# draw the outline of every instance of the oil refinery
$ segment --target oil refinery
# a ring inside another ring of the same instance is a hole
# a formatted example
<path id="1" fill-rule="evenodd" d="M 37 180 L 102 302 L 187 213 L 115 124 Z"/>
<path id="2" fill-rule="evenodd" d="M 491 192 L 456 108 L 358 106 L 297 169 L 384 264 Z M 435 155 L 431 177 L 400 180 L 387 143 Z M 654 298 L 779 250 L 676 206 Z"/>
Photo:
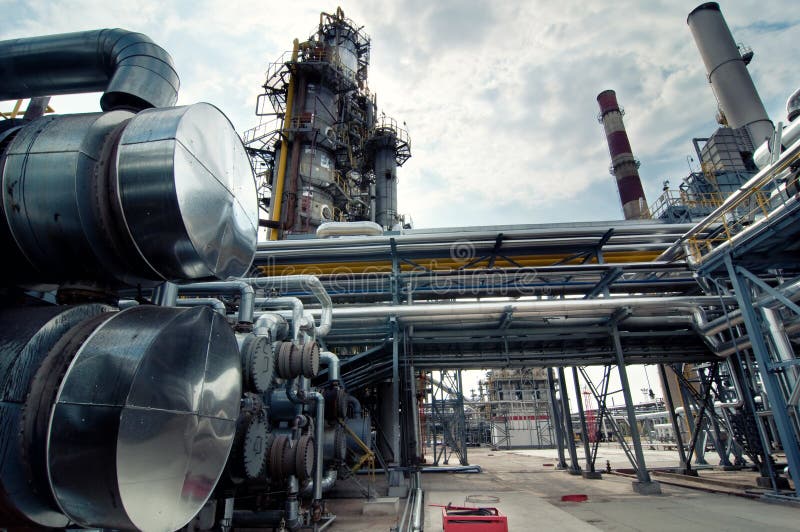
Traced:
<path id="1" fill-rule="evenodd" d="M 596 116 L 586 117 L 609 160 L 624 220 L 432 228 L 414 227 L 414 205 L 398 202 L 405 164 L 427 148 L 411 142 L 414 127 L 377 104 L 380 87 L 370 86 L 372 39 L 341 7 L 321 14 L 309 34 L 272 36 L 286 43 L 285 52 L 266 64 L 251 128 L 239 133 L 223 109 L 206 102 L 177 105 L 181 82 L 170 52 L 143 33 L 116 28 L 0 40 L 0 100 L 10 108 L 0 119 L 0 244 L 6 256 L 0 301 L 0 530 L 460 530 L 609 529 L 793 529 L 800 500 L 800 360 L 797 355 L 800 338 L 800 89 L 786 86 L 786 116 L 769 116 L 748 68 L 755 52 L 736 41 L 722 13 L 737 9 L 710 2 L 692 9 L 683 28 L 694 40 L 718 109 L 716 130 L 691 132 L 697 166 L 648 204 L 643 183 L 647 170 L 634 155 L 640 140 L 626 130 L 625 92 L 598 86 Z M 99 92 L 100 111 L 58 115 L 51 106 L 52 96 Z M 643 402 L 634 383 L 644 377 Z M 465 381 L 478 370 L 475 389 Z"/>

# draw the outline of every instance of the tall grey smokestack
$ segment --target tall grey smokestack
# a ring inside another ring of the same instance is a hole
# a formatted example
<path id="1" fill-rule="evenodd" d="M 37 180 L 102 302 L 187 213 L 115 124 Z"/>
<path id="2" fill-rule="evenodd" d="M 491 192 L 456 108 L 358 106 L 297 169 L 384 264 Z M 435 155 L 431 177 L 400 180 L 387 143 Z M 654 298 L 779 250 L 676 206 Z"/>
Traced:
<path id="1" fill-rule="evenodd" d="M 611 170 L 615 177 L 624 214 L 625 219 L 635 219 L 650 218 L 644 193 L 638 171 L 639 163 L 633 156 L 631 147 L 622 118 L 622 111 L 618 104 L 615 91 L 611 90 L 605 90 L 596 97 L 600 108 L 599 121 L 603 124 L 605 131 L 612 163 Z"/>
<path id="2" fill-rule="evenodd" d="M 688 24 L 707 70 L 709 82 L 729 125 L 734 128 L 746 127 L 754 146 L 758 146 L 773 135 L 774 129 L 748 71 L 745 62 L 721 13 L 719 5 L 713 1 L 696 7 L 687 17 Z"/>

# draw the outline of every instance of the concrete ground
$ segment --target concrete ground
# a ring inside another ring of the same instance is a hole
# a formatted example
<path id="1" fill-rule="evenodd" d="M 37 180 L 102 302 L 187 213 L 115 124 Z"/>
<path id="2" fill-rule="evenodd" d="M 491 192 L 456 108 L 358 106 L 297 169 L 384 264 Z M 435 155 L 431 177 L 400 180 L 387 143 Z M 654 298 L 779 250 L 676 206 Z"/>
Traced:
<path id="1" fill-rule="evenodd" d="M 633 493 L 630 478 L 604 474 L 602 480 L 588 480 L 554 469 L 556 450 L 527 450 L 493 451 L 486 449 L 469 449 L 469 462 L 483 467 L 483 474 L 427 473 L 423 475 L 423 487 L 425 491 L 425 532 L 442 531 L 441 508 L 432 505 L 495 506 L 508 517 L 509 531 L 544 530 L 584 531 L 589 530 L 638 531 L 675 531 L 683 532 L 716 530 L 745 531 L 800 531 L 800 507 L 787 504 L 777 504 L 729 495 L 711 493 L 662 484 L 662 495 L 644 496 Z M 329 530 L 366 531 L 387 530 L 396 524 L 397 519 L 390 516 L 361 516 L 362 499 L 334 499 L 328 503 L 338 517 Z M 613 468 L 629 467 L 621 451 L 610 446 L 600 451 L 597 464 L 605 467 L 605 460 L 609 460 Z M 646 456 L 649 467 L 675 466 L 677 461 L 673 451 L 649 451 Z M 584 494 L 589 497 L 587 502 L 561 502 L 561 496 L 570 494 Z M 335 494 L 356 495 L 346 485 L 338 487 Z M 376 486 L 380 490 L 384 485 L 382 478 L 378 476 Z M 477 503 L 470 500 L 497 501 Z M 400 500 L 400 513 L 405 501 Z"/>

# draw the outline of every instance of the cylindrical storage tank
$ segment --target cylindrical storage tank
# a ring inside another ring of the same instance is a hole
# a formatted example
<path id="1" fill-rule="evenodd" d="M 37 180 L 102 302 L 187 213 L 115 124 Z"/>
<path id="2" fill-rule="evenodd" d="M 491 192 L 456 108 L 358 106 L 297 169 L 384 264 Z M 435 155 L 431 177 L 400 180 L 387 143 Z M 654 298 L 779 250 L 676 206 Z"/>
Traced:
<path id="1" fill-rule="evenodd" d="M 706 68 L 709 81 L 730 126 L 734 128 L 746 127 L 755 147 L 773 136 L 774 126 L 769 118 L 739 50 L 716 2 L 708 2 L 697 7 L 687 16 L 687 21 Z"/>
<path id="2" fill-rule="evenodd" d="M 314 128 L 318 130 L 324 138 L 329 138 L 333 136 L 333 132 L 332 128 L 337 121 L 337 113 L 338 109 L 335 93 L 328 88 L 319 84 L 310 83 L 306 85 L 305 100 L 303 105 L 301 117 L 301 121 L 310 120 Z"/>
<path id="3" fill-rule="evenodd" d="M 304 144 L 301 149 L 299 171 L 304 182 L 314 185 L 321 186 L 326 186 L 334 182 L 335 162 L 333 155 L 330 151 L 319 146 L 314 146 L 310 144 Z"/>
<path id="4" fill-rule="evenodd" d="M 399 221 L 397 191 L 396 136 L 392 133 L 382 135 L 382 137 L 378 142 L 374 157 L 374 165 L 376 192 L 375 222 L 384 227 L 390 229 Z"/>
<path id="5" fill-rule="evenodd" d="M 606 90 L 598 94 L 597 99 L 600 109 L 600 120 L 604 127 L 612 163 L 611 168 L 616 181 L 625 219 L 638 219 L 650 217 L 640 177 L 638 171 L 638 163 L 633 155 L 622 117 L 623 112 L 618 103 L 615 91 L 611 90 Z"/>
<path id="6" fill-rule="evenodd" d="M 76 332 L 75 338 L 64 338 L 48 355 L 54 360 L 42 389 L 48 391 L 59 375 L 64 375 L 55 391 L 53 405 L 37 414 L 46 421 L 46 445 L 34 446 L 43 462 L 57 506 L 74 522 L 87 527 L 173 531 L 183 526 L 196 515 L 210 496 L 225 466 L 233 441 L 241 394 L 241 379 L 239 355 L 233 331 L 221 316 L 206 307 L 189 309 L 141 306 L 118 312 L 90 329 Z"/>
<path id="7" fill-rule="evenodd" d="M 115 284 L 148 285 L 163 281 L 238 276 L 247 272 L 255 251 L 258 221 L 257 195 L 250 162 L 232 125 L 218 109 L 206 103 L 184 107 L 149 109 L 134 115 L 121 111 L 91 114 L 43 117 L 18 130 L 0 157 L 3 191 L 0 221 L 0 243 L 12 256 L 7 264 L 6 282 L 32 282 L 56 284 L 66 281 L 102 281 Z"/>
<path id="8" fill-rule="evenodd" d="M 355 79 L 358 69 L 358 46 L 357 41 L 358 37 L 356 31 L 352 28 L 343 24 L 338 24 L 328 28 L 325 33 L 325 40 L 331 61 L 339 64 L 344 68 L 344 72 L 350 79 Z"/>

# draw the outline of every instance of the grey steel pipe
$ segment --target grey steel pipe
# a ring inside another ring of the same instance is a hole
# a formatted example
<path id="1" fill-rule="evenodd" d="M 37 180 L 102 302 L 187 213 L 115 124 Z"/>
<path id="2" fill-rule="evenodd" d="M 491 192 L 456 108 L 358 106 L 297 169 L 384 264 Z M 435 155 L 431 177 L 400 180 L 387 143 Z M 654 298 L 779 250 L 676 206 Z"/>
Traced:
<path id="1" fill-rule="evenodd" d="M 337 355 L 329 351 L 320 351 L 320 364 L 328 367 L 328 380 L 331 381 L 341 381 L 340 368 L 340 361 Z"/>
<path id="2" fill-rule="evenodd" d="M 170 306 L 177 306 L 176 304 L 178 295 L 177 284 L 167 281 L 155 287 L 152 294 L 152 302 L 157 305 L 169 307 Z"/>
<path id="3" fill-rule="evenodd" d="M 627 297 L 586 300 L 571 299 L 547 300 L 517 300 L 468 303 L 392 305 L 338 307 L 332 312 L 336 318 L 399 317 L 415 317 L 446 316 L 456 318 L 460 316 L 481 315 L 493 313 L 510 313 L 534 316 L 545 316 L 574 313 L 583 311 L 590 312 L 602 311 L 611 312 L 620 308 L 626 308 L 646 310 L 664 310 L 685 309 L 691 311 L 694 307 L 702 306 L 735 305 L 735 298 L 727 296 L 722 297 L 710 296 L 691 296 L 687 297 Z"/>
<path id="4" fill-rule="evenodd" d="M 238 321 L 241 323 L 253 323 L 254 313 L 254 305 L 255 293 L 252 287 L 248 283 L 237 280 L 230 280 L 228 281 L 216 281 L 184 285 L 178 286 L 178 292 L 184 294 L 190 295 L 225 294 L 236 294 L 240 295 L 240 299 L 238 315 Z"/>
<path id="5" fill-rule="evenodd" d="M 319 324 L 315 328 L 315 335 L 319 338 L 324 338 L 330 330 L 332 322 L 332 301 L 325 288 L 317 277 L 312 275 L 293 275 L 289 276 L 262 277 L 250 278 L 243 278 L 240 280 L 261 289 L 273 289 L 286 290 L 294 288 L 308 290 L 313 294 L 320 304 L 321 308 L 320 320 Z"/>
<path id="6" fill-rule="evenodd" d="M 22 99 L 31 97 L 105 91 L 100 101 L 103 110 L 123 109 L 137 111 L 153 107 L 170 107 L 176 102 L 180 82 L 170 55 L 145 35 L 122 29 L 97 30 L 0 41 L 0 100 Z"/>
<path id="7" fill-rule="evenodd" d="M 322 499 L 323 485 L 323 457 L 325 416 L 325 403 L 324 396 L 320 393 L 315 391 L 308 394 L 309 399 L 315 401 L 315 441 L 316 451 L 314 479 L 313 501 L 319 501 Z"/>
<path id="8" fill-rule="evenodd" d="M 227 309 L 224 303 L 220 300 L 216 298 L 181 298 L 176 301 L 176 305 L 180 307 L 209 306 L 223 316 L 227 316 Z"/>
<path id="9" fill-rule="evenodd" d="M 422 510 L 423 506 L 424 494 L 421 487 L 416 487 L 414 490 L 414 498 L 411 516 L 411 530 L 414 532 L 421 532 L 423 523 L 423 514 Z"/>
<path id="10" fill-rule="evenodd" d="M 321 489 L 322 493 L 325 493 L 331 489 L 335 484 L 336 480 L 338 480 L 338 471 L 334 468 L 326 470 L 321 482 Z M 315 485 L 313 481 L 305 484 L 301 491 L 301 495 L 305 496 L 312 495 Z"/>
<path id="11" fill-rule="evenodd" d="M 273 298 L 256 298 L 254 301 L 256 308 L 275 309 L 291 308 L 292 312 L 291 321 L 292 319 L 293 341 L 298 342 L 303 323 L 304 315 L 304 307 L 302 302 L 299 298 L 293 297 L 275 297 Z"/>
<path id="12" fill-rule="evenodd" d="M 280 315 L 273 313 L 266 313 L 258 316 L 255 320 L 253 330 L 254 334 L 261 336 L 269 335 L 272 341 L 283 340 L 288 333 L 289 326 L 286 320 Z"/>

